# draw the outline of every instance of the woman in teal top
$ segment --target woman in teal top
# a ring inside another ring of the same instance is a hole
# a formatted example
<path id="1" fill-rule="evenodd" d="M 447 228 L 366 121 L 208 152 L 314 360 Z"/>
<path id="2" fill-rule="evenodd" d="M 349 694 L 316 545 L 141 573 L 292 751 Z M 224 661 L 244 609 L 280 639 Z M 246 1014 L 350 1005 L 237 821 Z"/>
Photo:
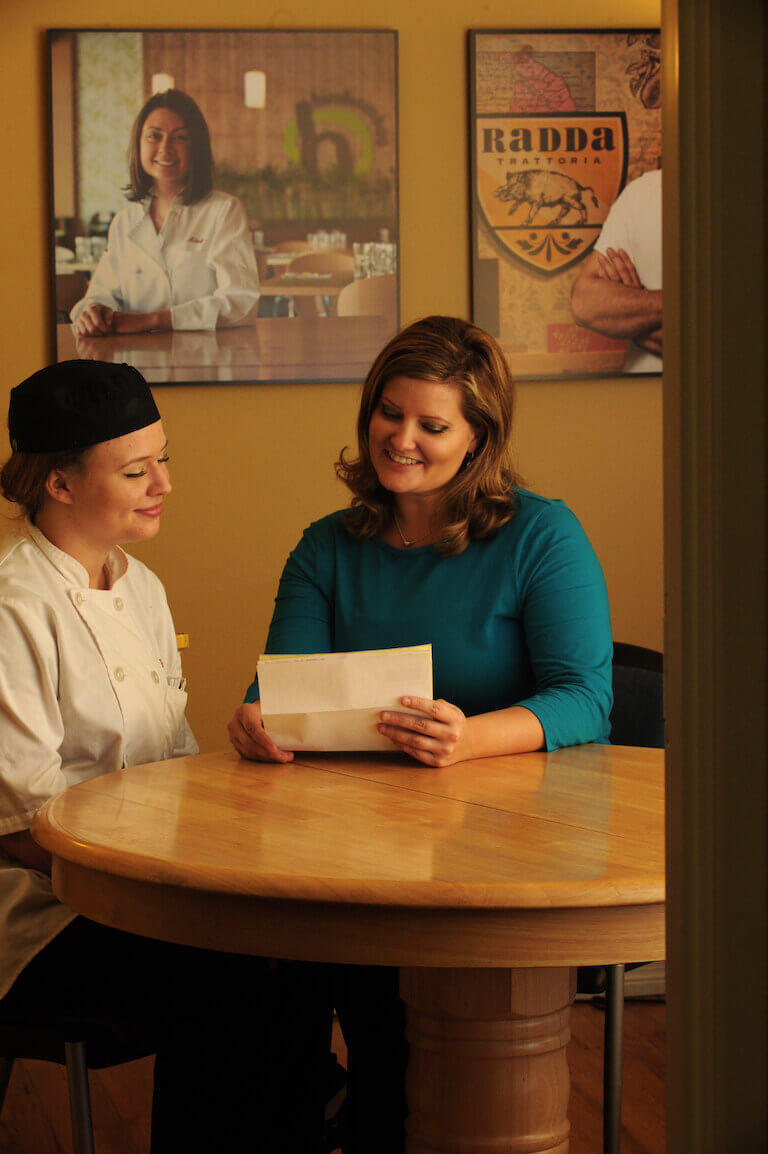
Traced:
<path id="1" fill-rule="evenodd" d="M 525 752 L 609 739 L 612 646 L 606 589 L 600 565 L 576 517 L 560 502 L 542 498 L 519 487 L 510 452 L 514 399 L 512 378 L 497 342 L 476 326 L 455 318 L 429 317 L 406 328 L 381 351 L 364 384 L 358 420 L 358 456 L 349 461 L 342 452 L 336 471 L 353 493 L 352 506 L 311 525 L 286 563 L 265 651 L 287 653 L 343 651 L 432 643 L 435 699 L 403 698 L 401 703 L 416 713 L 382 712 L 379 728 L 398 749 L 428 766 L 442 766 L 480 756 Z M 335 999 L 348 1047 L 349 1124 L 344 1153 L 393 1154 L 402 1147 L 404 1041 L 395 972 L 369 967 L 339 967 Z M 240 754 L 251 759 L 287 762 L 292 751 L 279 749 L 263 728 L 256 681 L 229 724 L 230 739 Z"/>
<path id="2" fill-rule="evenodd" d="M 490 540 L 471 540 L 461 554 L 445 558 L 430 545 L 398 549 L 377 537 L 360 542 L 344 526 L 344 514 L 337 512 L 310 526 L 284 566 L 266 652 L 287 653 L 363 650 L 432 642 L 435 697 L 457 705 L 468 718 L 516 704 L 534 713 L 541 725 L 547 749 L 608 739 L 607 711 L 610 707 L 610 641 L 604 584 L 599 564 L 575 516 L 562 504 L 517 488 L 514 515 Z M 258 700 L 258 684 L 254 680 L 246 700 Z"/>
<path id="3" fill-rule="evenodd" d="M 382 715 L 381 728 L 399 749 L 428 765 L 444 765 L 474 757 L 609 740 L 612 647 L 607 597 L 601 567 L 576 517 L 562 504 L 519 488 L 509 452 L 514 406 L 513 383 L 503 355 L 493 338 L 472 324 L 453 318 L 431 317 L 408 327 L 385 347 L 372 367 L 363 390 L 358 421 L 359 456 L 348 462 L 343 452 L 336 469 L 353 493 L 352 507 L 311 525 L 285 564 L 265 651 L 287 653 L 346 651 L 432 643 L 435 700 L 408 702 L 418 713 Z M 278 749 L 263 729 L 256 681 L 230 723 L 230 738 L 241 755 L 258 760 L 289 761 L 292 752 Z"/>

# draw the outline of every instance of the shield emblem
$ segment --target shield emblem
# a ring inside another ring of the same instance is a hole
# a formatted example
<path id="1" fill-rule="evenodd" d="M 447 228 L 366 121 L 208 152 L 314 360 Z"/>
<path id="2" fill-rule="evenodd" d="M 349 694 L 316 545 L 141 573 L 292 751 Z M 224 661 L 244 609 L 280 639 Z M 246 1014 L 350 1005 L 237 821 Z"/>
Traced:
<path id="1" fill-rule="evenodd" d="M 585 257 L 593 247 L 609 209 L 625 184 L 627 164 L 627 130 L 624 112 L 610 113 L 590 113 L 513 115 L 499 114 L 476 117 L 475 131 L 476 194 L 481 214 L 499 245 L 518 260 L 544 274 L 557 274 Z"/>

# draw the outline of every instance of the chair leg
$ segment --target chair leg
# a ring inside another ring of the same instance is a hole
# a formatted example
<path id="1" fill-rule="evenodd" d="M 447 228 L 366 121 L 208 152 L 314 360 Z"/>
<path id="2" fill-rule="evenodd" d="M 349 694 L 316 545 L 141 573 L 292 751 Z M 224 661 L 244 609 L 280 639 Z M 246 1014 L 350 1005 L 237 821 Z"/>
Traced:
<path id="1" fill-rule="evenodd" d="M 74 1154 L 95 1154 L 94 1147 L 90 1099 L 87 1062 L 84 1042 L 66 1042 L 65 1048 Z"/>
<path id="2" fill-rule="evenodd" d="M 0 1111 L 1 1113 L 4 1102 L 13 1067 L 14 1058 L 2 1056 L 0 1059 Z"/>
<path id="3" fill-rule="evenodd" d="M 624 979 L 624 964 L 607 966 L 604 1056 L 603 1102 L 603 1154 L 620 1154 L 623 1059 Z"/>

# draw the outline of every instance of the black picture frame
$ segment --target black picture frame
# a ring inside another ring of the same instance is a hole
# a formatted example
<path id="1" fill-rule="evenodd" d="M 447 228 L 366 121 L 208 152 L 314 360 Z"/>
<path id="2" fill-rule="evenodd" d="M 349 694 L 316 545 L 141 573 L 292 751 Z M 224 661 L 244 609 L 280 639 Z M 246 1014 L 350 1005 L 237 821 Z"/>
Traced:
<path id="1" fill-rule="evenodd" d="M 52 338 L 53 358 L 89 357 L 134 363 L 152 384 L 226 384 L 360 381 L 381 347 L 399 329 L 399 241 L 397 32 L 390 30 L 195 30 L 82 28 L 48 30 Z M 128 200 L 130 146 L 135 118 L 153 92 L 169 88 L 189 92 L 202 112 L 213 145 L 214 189 L 229 215 L 199 224 L 206 201 L 178 205 L 172 236 L 151 230 L 145 202 Z M 69 316 L 91 287 L 117 314 L 98 312 L 106 334 L 76 332 Z M 173 327 L 132 332 L 130 327 L 156 320 L 157 311 L 170 306 Z M 250 246 L 261 283 L 261 297 L 251 312 L 245 306 L 254 298 Z M 184 310 L 186 292 L 214 304 Z M 286 267 L 297 256 L 311 257 L 287 272 Z M 168 306 L 152 303 L 165 294 Z"/>
<path id="2" fill-rule="evenodd" d="M 657 29 L 477 30 L 468 35 L 469 74 L 472 319 L 498 337 L 516 379 L 527 380 L 619 376 L 634 373 L 657 375 L 661 372 L 661 330 L 626 341 L 610 334 L 604 318 L 576 318 L 571 308 L 572 287 L 599 239 L 607 215 L 626 188 L 643 175 L 648 179 L 632 191 L 631 201 L 643 208 L 635 232 L 643 236 L 642 265 L 647 290 L 661 292 L 661 106 L 660 35 Z M 614 213 L 608 236 L 625 236 L 628 230 L 616 231 L 616 224 L 635 212 L 626 196 Z"/>

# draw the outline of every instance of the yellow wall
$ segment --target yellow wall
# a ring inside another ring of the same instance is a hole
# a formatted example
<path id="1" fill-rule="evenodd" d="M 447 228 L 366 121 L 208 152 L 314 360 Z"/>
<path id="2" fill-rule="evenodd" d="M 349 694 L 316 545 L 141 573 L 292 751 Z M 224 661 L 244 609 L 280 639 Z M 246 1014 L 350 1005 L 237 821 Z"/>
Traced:
<path id="1" fill-rule="evenodd" d="M 192 635 L 185 666 L 190 685 L 190 718 L 204 750 L 224 747 L 226 721 L 249 681 L 266 634 L 276 582 L 286 554 L 309 521 L 345 502 L 331 467 L 341 445 L 352 443 L 358 388 L 352 385 L 160 387 L 155 392 L 171 441 L 174 489 L 158 540 L 137 551 L 165 581 L 178 629 Z M 571 27 L 575 16 L 571 0 L 496 0 L 390 1 L 296 0 L 286 8 L 260 8 L 245 0 L 231 0 L 221 11 L 227 27 L 393 27 L 399 31 L 402 312 L 404 323 L 430 312 L 469 314 L 469 255 L 466 28 Z M 581 518 L 602 561 L 608 582 L 616 638 L 662 648 L 661 385 L 650 379 L 523 383 L 519 389 L 518 454 L 521 471 L 532 488 L 565 499 Z M 0 49 L 4 110 L 0 125 L 5 172 L 0 197 L 4 273 L 0 281 L 1 348 L 0 407 L 6 413 L 9 388 L 50 358 L 45 50 L 45 29 L 66 22 L 74 27 L 217 27 L 210 0 L 191 0 L 159 9 L 147 0 L 112 0 L 108 10 L 92 0 L 73 0 L 63 8 L 57 0 L 0 0 L 3 32 Z M 620 19 L 626 27 L 657 27 L 660 0 L 624 0 Z M 594 0 L 581 14 L 585 26 L 617 26 L 614 0 Z"/>

